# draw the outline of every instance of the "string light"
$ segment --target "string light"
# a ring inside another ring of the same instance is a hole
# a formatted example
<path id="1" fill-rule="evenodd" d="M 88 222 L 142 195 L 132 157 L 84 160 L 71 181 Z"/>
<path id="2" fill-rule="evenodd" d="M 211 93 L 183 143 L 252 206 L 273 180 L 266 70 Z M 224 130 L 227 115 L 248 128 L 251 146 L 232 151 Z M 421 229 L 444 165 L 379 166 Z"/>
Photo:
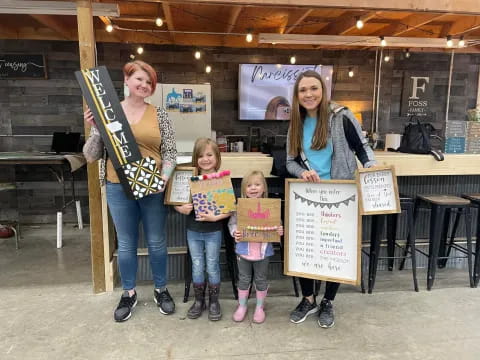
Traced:
<path id="1" fill-rule="evenodd" d="M 451 35 L 449 35 L 448 34 L 446 43 L 447 47 L 452 47 L 453 45 L 453 41 Z"/>
<path id="2" fill-rule="evenodd" d="M 390 60 L 390 56 L 388 55 L 387 55 L 384 57 L 384 61 L 387 62 L 391 61 Z"/>
<path id="3" fill-rule="evenodd" d="M 290 58 L 290 62 L 292 65 L 296 63 L 296 57 L 295 56 L 291 56 Z"/>
<path id="4" fill-rule="evenodd" d="M 354 75 L 354 72 L 352 67 L 349 67 L 348 71 L 348 75 L 351 79 Z"/>
<path id="5" fill-rule="evenodd" d="M 207 65 L 205 69 L 206 73 L 210 73 L 212 69 L 210 65 Z"/>
<path id="6" fill-rule="evenodd" d="M 246 40 L 248 43 L 252 42 L 253 39 L 253 35 L 249 32 L 248 34 L 247 32 L 246 39 Z"/>
<path id="7" fill-rule="evenodd" d="M 163 24 L 163 20 L 159 17 L 157 18 L 156 18 L 155 22 L 156 26 L 161 27 Z"/>
<path id="8" fill-rule="evenodd" d="M 109 33 L 113 31 L 113 27 L 112 24 L 108 24 L 106 27 L 106 31 L 109 32 Z"/>
<path id="9" fill-rule="evenodd" d="M 356 24 L 357 29 L 362 29 L 364 27 L 364 23 L 361 19 L 357 17 Z"/>
<path id="10" fill-rule="evenodd" d="M 405 58 L 410 58 L 410 54 L 409 49 L 406 49 Z"/>
<path id="11" fill-rule="evenodd" d="M 380 44 L 383 48 L 384 47 L 388 44 L 387 43 L 383 36 L 380 36 Z"/>
<path id="12" fill-rule="evenodd" d="M 195 59 L 199 60 L 201 57 L 201 52 L 199 51 L 195 51 L 194 55 Z"/>
<path id="13" fill-rule="evenodd" d="M 137 53 L 140 55 L 143 54 L 144 50 L 145 49 L 141 46 L 140 45 L 137 49 Z"/>
<path id="14" fill-rule="evenodd" d="M 463 35 L 460 37 L 459 43 L 458 41 L 458 46 L 460 47 L 464 47 L 465 45 L 465 41 Z"/>

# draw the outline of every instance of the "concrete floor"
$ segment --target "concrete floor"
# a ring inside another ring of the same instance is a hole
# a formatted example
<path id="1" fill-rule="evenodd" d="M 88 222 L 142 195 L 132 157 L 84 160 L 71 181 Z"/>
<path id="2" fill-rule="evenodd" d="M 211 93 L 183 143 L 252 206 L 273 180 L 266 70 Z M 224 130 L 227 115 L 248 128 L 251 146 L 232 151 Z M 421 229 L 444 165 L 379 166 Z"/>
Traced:
<path id="1" fill-rule="evenodd" d="M 3 305 L 0 309 L 0 359 L 253 359 L 452 359 L 480 359 L 480 290 L 467 287 L 467 272 L 449 269 L 440 271 L 433 292 L 425 291 L 425 271 L 419 273 L 421 292 L 412 291 L 410 272 L 379 272 L 375 292 L 371 295 L 360 294 L 358 287 L 342 286 L 335 302 L 336 324 L 332 329 L 319 329 L 314 316 L 297 325 L 289 322 L 288 314 L 297 304 L 289 278 L 272 282 L 267 308 L 267 321 L 261 325 L 253 324 L 248 320 L 236 325 L 231 319 L 235 304 L 229 282 L 224 282 L 221 302 L 224 312 L 224 319 L 216 323 L 209 322 L 206 316 L 196 320 L 185 319 L 185 315 L 190 303 L 182 303 L 183 283 L 170 284 L 169 289 L 177 304 L 176 314 L 167 317 L 160 314 L 153 302 L 151 283 L 138 286 L 139 302 L 131 319 L 125 323 L 114 323 L 113 312 L 122 290 L 98 295 L 93 294 L 90 279 L 89 228 L 80 231 L 67 224 L 64 230 L 64 249 L 55 250 L 55 226 L 45 225 L 40 227 L 24 227 L 20 250 L 15 250 L 13 239 L 0 239 L 0 292 Z M 250 317 L 254 301 L 250 300 Z"/>

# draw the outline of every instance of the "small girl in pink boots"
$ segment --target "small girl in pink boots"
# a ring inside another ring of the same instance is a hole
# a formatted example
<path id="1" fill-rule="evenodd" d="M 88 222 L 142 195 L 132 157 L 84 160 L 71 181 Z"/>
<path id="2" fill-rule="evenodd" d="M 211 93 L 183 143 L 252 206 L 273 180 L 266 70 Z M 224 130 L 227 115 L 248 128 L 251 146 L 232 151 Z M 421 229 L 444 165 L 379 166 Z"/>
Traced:
<path id="1" fill-rule="evenodd" d="M 233 320 L 237 322 L 243 321 L 247 313 L 247 302 L 249 295 L 253 270 L 256 293 L 256 306 L 253 318 L 253 323 L 263 323 L 265 319 L 264 304 L 268 289 L 267 276 L 269 260 L 269 256 L 273 256 L 273 248 L 271 243 L 249 242 L 240 241 L 242 237 L 241 232 L 237 230 L 237 214 L 233 213 L 228 224 L 230 233 L 235 240 L 239 274 L 238 289 L 238 298 L 239 304 L 233 315 Z M 241 188 L 241 196 L 249 198 L 264 198 L 268 197 L 268 192 L 265 177 L 261 171 L 252 171 L 242 179 Z M 277 231 L 280 236 L 283 236 L 283 227 L 281 226 Z"/>

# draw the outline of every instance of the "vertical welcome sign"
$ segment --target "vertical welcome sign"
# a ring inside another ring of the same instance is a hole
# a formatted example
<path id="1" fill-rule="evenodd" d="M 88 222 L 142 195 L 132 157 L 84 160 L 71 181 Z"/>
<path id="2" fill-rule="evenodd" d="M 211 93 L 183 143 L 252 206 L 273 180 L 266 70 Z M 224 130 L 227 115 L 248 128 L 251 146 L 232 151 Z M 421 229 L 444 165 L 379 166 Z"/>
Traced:
<path id="1" fill-rule="evenodd" d="M 358 285 L 360 281 L 360 245 L 361 223 L 360 218 L 357 186 L 355 181 L 347 180 L 329 180 L 318 183 L 308 183 L 298 179 L 286 179 L 286 195 L 285 270 L 287 275 Z"/>
<path id="2" fill-rule="evenodd" d="M 74 72 L 84 97 L 94 116 L 96 124 L 113 165 L 128 197 L 138 199 L 162 189 L 164 184 L 154 159 L 150 157 L 142 158 L 141 154 L 130 127 L 117 96 L 110 77 L 105 66 Z"/>

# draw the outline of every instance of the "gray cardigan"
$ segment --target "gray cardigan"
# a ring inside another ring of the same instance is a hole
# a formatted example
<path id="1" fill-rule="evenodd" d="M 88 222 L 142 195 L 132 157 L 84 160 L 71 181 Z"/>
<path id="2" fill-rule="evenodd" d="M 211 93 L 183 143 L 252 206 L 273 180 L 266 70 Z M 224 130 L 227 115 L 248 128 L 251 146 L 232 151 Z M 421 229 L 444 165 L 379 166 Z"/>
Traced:
<path id="1" fill-rule="evenodd" d="M 377 164 L 373 152 L 362 133 L 361 127 L 350 110 L 335 103 L 330 103 L 330 113 L 328 118 L 329 126 L 329 136 L 332 141 L 333 149 L 331 172 L 331 179 L 354 179 L 357 166 L 356 155 L 365 168 L 371 167 Z M 287 142 L 286 149 L 287 153 L 286 162 L 286 166 L 289 173 L 297 178 L 301 178 L 301 174 L 308 168 L 306 164 L 297 157 L 293 156 L 288 153 L 290 128 L 287 135 Z"/>

